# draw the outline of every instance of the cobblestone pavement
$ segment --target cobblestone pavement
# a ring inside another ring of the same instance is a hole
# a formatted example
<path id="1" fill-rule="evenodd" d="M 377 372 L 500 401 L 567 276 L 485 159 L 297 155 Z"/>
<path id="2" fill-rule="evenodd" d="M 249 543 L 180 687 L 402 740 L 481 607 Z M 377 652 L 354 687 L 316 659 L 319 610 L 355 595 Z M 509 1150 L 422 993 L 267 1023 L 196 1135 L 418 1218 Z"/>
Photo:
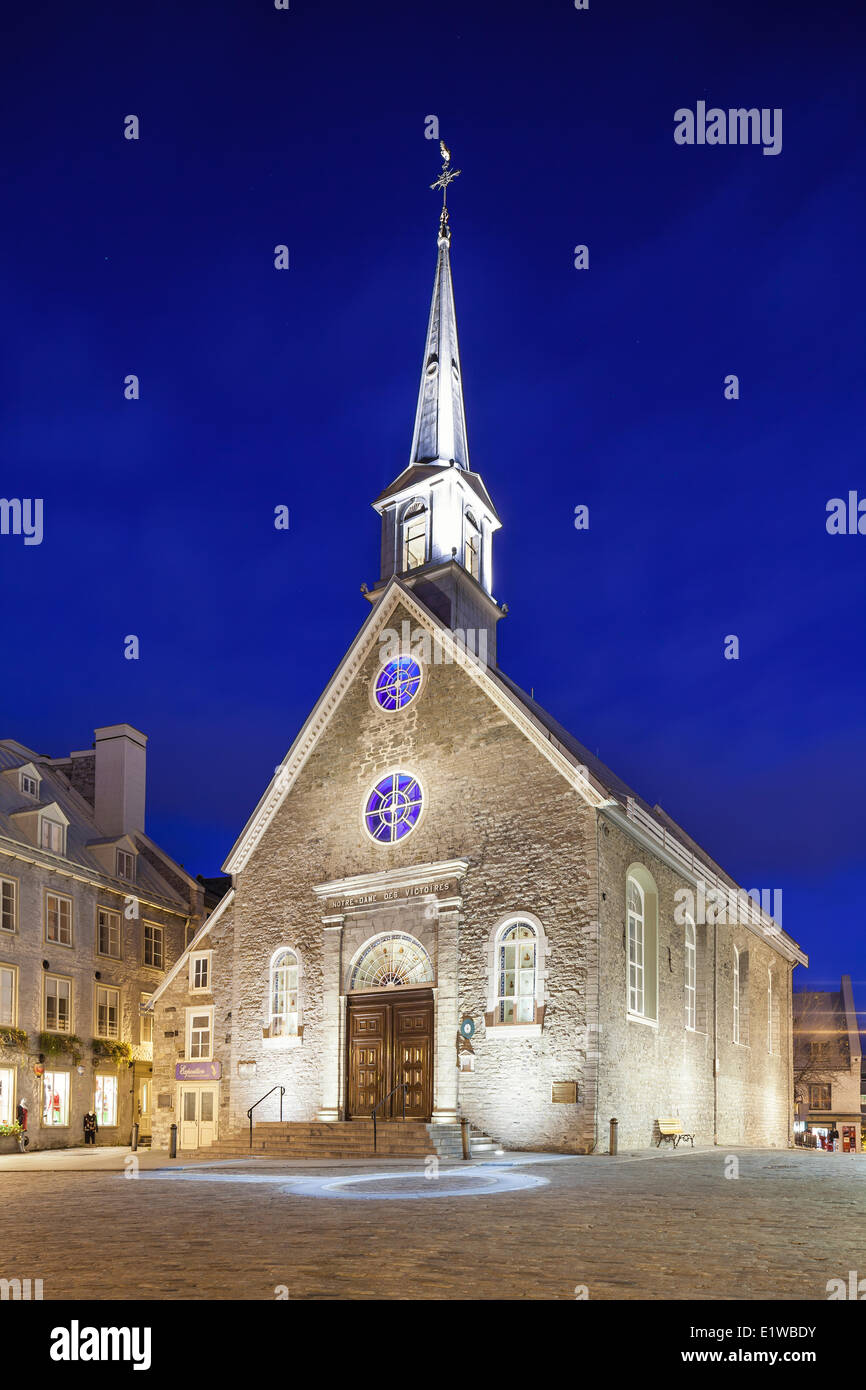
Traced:
<path id="1" fill-rule="evenodd" d="M 735 1151 L 740 1177 L 728 1178 L 732 1158 L 722 1149 L 565 1158 L 511 1155 L 496 1164 L 443 1167 L 438 1178 L 424 1179 L 424 1161 L 384 1164 L 248 1162 L 158 1168 L 159 1156 L 150 1154 L 136 1181 L 119 1171 L 54 1169 L 1 1171 L 0 1277 L 43 1278 L 45 1299 L 272 1299 L 281 1284 L 292 1299 L 574 1299 L 576 1285 L 587 1285 L 590 1299 L 826 1299 L 826 1280 L 857 1270 L 866 1276 L 866 1157 L 793 1151 Z M 544 1180 L 517 1190 L 491 1190 L 511 1175 Z M 345 1183 L 352 1174 L 381 1178 L 382 1182 Z M 438 1184 L 452 1195 L 422 1200 Z M 325 1195 L 304 1195 L 301 1189 L 316 1187 Z M 340 1181 L 337 1191 L 320 1184 Z M 401 1196 L 381 1197 L 390 1188 Z"/>

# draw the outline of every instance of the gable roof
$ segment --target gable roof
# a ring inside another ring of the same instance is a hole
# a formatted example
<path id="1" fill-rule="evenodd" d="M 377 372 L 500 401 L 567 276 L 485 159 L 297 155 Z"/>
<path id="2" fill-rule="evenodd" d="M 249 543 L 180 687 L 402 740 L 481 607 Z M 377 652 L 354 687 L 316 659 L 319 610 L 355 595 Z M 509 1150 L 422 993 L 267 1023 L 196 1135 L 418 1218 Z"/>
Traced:
<path id="1" fill-rule="evenodd" d="M 484 666 L 456 640 L 451 632 L 396 575 L 391 577 L 338 668 L 283 760 L 223 865 L 224 872 L 234 874 L 242 871 L 283 803 L 358 672 L 373 648 L 379 632 L 395 609 L 402 605 L 418 623 L 429 630 L 451 661 L 462 666 L 481 689 L 546 758 L 588 805 L 612 815 L 629 835 L 644 844 L 693 882 L 700 876 L 735 890 L 738 884 L 658 806 L 653 807 L 498 668 Z M 772 917 L 756 904 L 745 925 L 790 959 L 806 963 L 807 957 Z"/>

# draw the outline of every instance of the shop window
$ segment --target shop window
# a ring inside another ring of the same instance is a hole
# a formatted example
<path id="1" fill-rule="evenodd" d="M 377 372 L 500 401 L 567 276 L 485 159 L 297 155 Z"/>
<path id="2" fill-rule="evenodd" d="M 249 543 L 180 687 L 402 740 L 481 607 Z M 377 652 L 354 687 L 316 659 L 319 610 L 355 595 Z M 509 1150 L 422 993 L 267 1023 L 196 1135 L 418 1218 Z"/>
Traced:
<path id="1" fill-rule="evenodd" d="M 98 1126 L 103 1127 L 115 1127 L 118 1122 L 117 1116 L 118 1108 L 118 1077 L 109 1075 L 97 1075 L 95 1079 L 95 1110 Z"/>
<path id="2" fill-rule="evenodd" d="M 70 1073 L 66 1071 L 46 1071 L 43 1075 L 43 1106 L 42 1123 L 46 1126 L 58 1127 L 69 1126 L 69 1107 Z"/>

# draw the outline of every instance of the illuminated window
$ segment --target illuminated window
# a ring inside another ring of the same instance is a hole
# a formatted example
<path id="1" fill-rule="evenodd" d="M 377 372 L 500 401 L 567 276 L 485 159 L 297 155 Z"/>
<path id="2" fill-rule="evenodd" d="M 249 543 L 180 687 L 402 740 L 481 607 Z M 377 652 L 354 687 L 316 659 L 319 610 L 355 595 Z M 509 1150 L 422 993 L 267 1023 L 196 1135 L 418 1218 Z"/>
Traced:
<path id="1" fill-rule="evenodd" d="M 503 1024 L 526 1024 L 535 1022 L 536 971 L 537 941 L 535 928 L 527 922 L 521 921 L 506 926 L 499 935 L 498 948 L 498 992 L 497 1021 Z"/>
<path id="2" fill-rule="evenodd" d="M 115 1041 L 119 1035 L 120 996 L 118 989 L 104 986 L 98 986 L 96 992 L 96 1037 Z"/>
<path id="3" fill-rule="evenodd" d="M 414 827 L 421 813 L 423 799 L 421 789 L 416 779 L 406 773 L 396 772 L 381 780 L 369 795 L 365 811 L 365 824 L 368 832 L 374 840 L 380 843 L 393 843 L 407 835 Z"/>
<path id="4" fill-rule="evenodd" d="M 480 580 L 481 533 L 477 523 L 471 512 L 467 511 L 464 517 L 464 565 L 467 570 L 476 580 Z"/>
<path id="5" fill-rule="evenodd" d="M 388 936 L 377 939 L 367 944 L 355 964 L 350 978 L 350 989 L 379 989 L 383 987 L 432 984 L 434 977 L 432 963 L 424 947 L 414 938 L 404 933 L 394 933 Z"/>
<path id="6" fill-rule="evenodd" d="M 644 986 L 645 922 L 643 890 L 634 878 L 629 878 L 627 886 L 628 944 L 628 971 L 629 1011 L 643 1016 L 645 999 Z"/>
<path id="7" fill-rule="evenodd" d="M 269 1036 L 273 1038 L 297 1035 L 299 1030 L 299 1019 L 298 996 L 299 974 L 298 958 L 293 951 L 286 949 L 278 952 L 271 963 L 270 992 L 270 1015 Z"/>
<path id="8" fill-rule="evenodd" d="M 45 906 L 45 936 L 47 941 L 68 946 L 72 946 L 72 899 L 56 894 L 50 893 L 46 895 Z"/>
<path id="9" fill-rule="evenodd" d="M 421 680 L 421 669 L 417 662 L 409 656 L 402 656 L 386 663 L 376 678 L 375 687 L 375 698 L 380 707 L 387 711 L 402 709 L 410 702 L 420 688 Z"/>
<path id="10" fill-rule="evenodd" d="M 161 927 L 151 923 L 144 923 L 144 955 L 143 962 L 145 966 L 162 969 L 164 962 L 164 933 Z"/>
<path id="11" fill-rule="evenodd" d="M 692 920 L 688 917 L 685 927 L 685 1027 L 694 1031 L 696 1027 L 697 973 L 697 948 L 695 926 Z"/>
<path id="12" fill-rule="evenodd" d="M 98 1125 L 102 1127 L 113 1127 L 117 1125 L 118 1094 L 118 1081 L 117 1076 L 97 1075 L 95 1079 L 95 1099 L 94 1108 Z"/>
<path id="13" fill-rule="evenodd" d="M 212 1009 L 200 1010 L 188 1010 L 188 1035 L 187 1056 L 189 1060 L 210 1059 L 212 1046 L 212 1023 L 213 1013 Z"/>
<path id="14" fill-rule="evenodd" d="M 68 979 L 51 975 L 44 975 L 44 1027 L 47 1032 L 67 1033 L 71 1032 L 71 984 Z"/>
<path id="15" fill-rule="evenodd" d="M 116 959 L 120 959 L 121 949 L 121 919 L 119 913 L 107 909 L 99 908 L 97 914 L 97 951 L 100 955 Z"/>
<path id="16" fill-rule="evenodd" d="M 402 525 L 402 570 L 407 571 L 422 566 L 427 560 L 427 508 L 423 502 L 417 501 L 410 505 L 404 514 Z"/>
<path id="17" fill-rule="evenodd" d="M 43 1105 L 42 1124 L 48 1126 L 67 1126 L 69 1122 L 69 1100 L 70 1072 L 46 1071 L 43 1075 Z"/>

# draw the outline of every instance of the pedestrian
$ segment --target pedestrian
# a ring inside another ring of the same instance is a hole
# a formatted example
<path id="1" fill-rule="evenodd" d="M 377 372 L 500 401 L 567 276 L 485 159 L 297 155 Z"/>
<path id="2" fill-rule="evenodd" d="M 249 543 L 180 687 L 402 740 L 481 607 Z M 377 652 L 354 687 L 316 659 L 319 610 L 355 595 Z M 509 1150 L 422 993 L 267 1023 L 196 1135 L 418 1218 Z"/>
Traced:
<path id="1" fill-rule="evenodd" d="M 98 1132 L 98 1126 L 97 1117 L 95 1113 L 91 1111 L 86 1113 L 83 1118 L 84 1138 L 85 1145 L 95 1144 L 96 1136 Z"/>

